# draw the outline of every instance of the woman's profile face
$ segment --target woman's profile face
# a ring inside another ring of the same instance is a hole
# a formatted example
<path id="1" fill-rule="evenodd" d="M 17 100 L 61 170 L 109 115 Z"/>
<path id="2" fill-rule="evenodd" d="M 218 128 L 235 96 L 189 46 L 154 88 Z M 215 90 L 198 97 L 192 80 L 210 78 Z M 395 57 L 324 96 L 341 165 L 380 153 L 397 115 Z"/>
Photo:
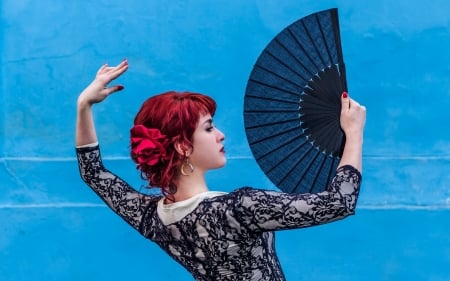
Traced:
<path id="1" fill-rule="evenodd" d="M 198 169 L 205 171 L 222 167 L 226 164 L 225 151 L 223 143 L 224 138 L 224 134 L 214 126 L 212 118 L 210 114 L 200 116 L 196 130 L 195 130 L 192 138 L 193 142 L 193 150 L 188 160 L 193 164 L 196 170 Z"/>

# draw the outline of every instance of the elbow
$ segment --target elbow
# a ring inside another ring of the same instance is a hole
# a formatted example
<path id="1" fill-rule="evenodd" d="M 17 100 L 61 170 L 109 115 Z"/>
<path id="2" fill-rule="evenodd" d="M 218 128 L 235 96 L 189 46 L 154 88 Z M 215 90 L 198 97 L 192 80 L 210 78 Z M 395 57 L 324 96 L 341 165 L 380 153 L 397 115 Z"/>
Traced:
<path id="1" fill-rule="evenodd" d="M 350 196 L 350 198 L 343 198 L 342 202 L 344 209 L 344 216 L 346 217 L 355 215 L 356 211 L 356 199 L 357 197 Z"/>
<path id="2" fill-rule="evenodd" d="M 356 208 L 354 207 L 350 208 L 348 208 L 346 213 L 348 214 L 345 216 L 352 216 L 356 214 Z"/>
<path id="3" fill-rule="evenodd" d="M 87 184 L 90 184 L 88 183 L 92 182 L 92 178 L 94 177 L 93 172 L 93 170 L 87 169 L 88 168 L 82 165 L 79 165 L 79 173 L 81 180 Z"/>
<path id="4" fill-rule="evenodd" d="M 347 206 L 343 205 L 340 212 L 336 213 L 336 219 L 339 220 L 345 219 L 354 215 L 355 215 L 355 208 L 350 208 Z"/>
<path id="5" fill-rule="evenodd" d="M 89 182 L 89 178 L 84 170 L 80 169 L 79 171 L 80 177 L 83 182 L 87 183 Z"/>

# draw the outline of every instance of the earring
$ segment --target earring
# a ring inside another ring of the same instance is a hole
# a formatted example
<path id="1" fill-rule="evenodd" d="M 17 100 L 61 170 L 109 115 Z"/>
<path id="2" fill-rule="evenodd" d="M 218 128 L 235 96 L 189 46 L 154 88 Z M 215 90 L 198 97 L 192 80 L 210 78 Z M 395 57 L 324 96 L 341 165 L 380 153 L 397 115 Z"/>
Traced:
<path id="1" fill-rule="evenodd" d="M 180 168 L 180 171 L 183 176 L 187 176 L 193 173 L 195 168 L 194 167 L 190 162 L 189 163 L 188 157 L 186 157 Z"/>

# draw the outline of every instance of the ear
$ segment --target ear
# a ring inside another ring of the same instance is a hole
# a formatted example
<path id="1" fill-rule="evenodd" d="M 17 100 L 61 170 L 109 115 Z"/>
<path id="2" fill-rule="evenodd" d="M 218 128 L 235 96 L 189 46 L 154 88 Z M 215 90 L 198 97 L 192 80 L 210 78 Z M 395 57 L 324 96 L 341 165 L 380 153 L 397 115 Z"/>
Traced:
<path id="1" fill-rule="evenodd" d="M 185 144 L 187 143 L 181 143 L 183 142 L 176 141 L 174 145 L 175 149 L 179 154 L 184 156 L 189 157 L 192 152 L 192 150 L 189 145 Z"/>

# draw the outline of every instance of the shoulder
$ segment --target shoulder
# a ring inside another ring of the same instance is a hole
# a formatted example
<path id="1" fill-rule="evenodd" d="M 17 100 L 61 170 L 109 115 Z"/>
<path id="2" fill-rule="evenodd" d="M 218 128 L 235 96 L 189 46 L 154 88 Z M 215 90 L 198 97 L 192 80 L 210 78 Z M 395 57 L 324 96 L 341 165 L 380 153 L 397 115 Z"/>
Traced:
<path id="1" fill-rule="evenodd" d="M 255 201 L 264 200 L 269 197 L 282 195 L 283 193 L 279 191 L 249 187 L 241 187 L 231 192 L 216 198 L 217 200 L 221 200 L 226 201 L 232 203 L 236 205 L 240 205 L 245 202 L 251 201 Z"/>

